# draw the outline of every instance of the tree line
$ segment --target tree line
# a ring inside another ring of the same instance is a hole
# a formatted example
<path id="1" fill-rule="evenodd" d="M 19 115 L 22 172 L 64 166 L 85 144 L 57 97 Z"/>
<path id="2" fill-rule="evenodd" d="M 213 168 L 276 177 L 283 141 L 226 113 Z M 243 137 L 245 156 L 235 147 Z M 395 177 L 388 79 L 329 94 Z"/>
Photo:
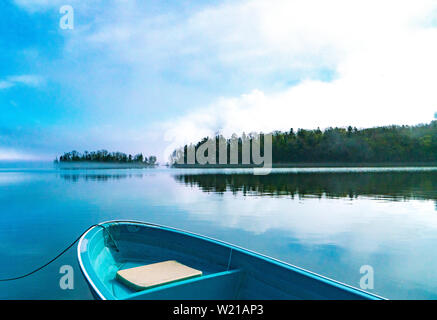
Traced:
<path id="1" fill-rule="evenodd" d="M 90 152 L 86 151 L 82 153 L 75 151 L 65 153 L 57 159 L 56 158 L 55 163 L 74 162 L 89 162 L 112 163 L 119 163 L 124 164 L 128 163 L 137 164 L 141 164 L 153 166 L 156 165 L 157 158 L 154 156 L 145 157 L 142 153 L 137 154 L 133 156 L 131 154 L 127 154 L 120 152 L 109 152 L 106 150 L 99 150 Z"/>
<path id="2" fill-rule="evenodd" d="M 392 163 L 437 162 L 437 120 L 430 123 L 413 126 L 385 126 L 361 129 L 354 127 L 331 127 L 324 130 L 318 129 L 311 130 L 301 129 L 296 130 L 291 129 L 287 132 L 278 131 L 272 132 L 272 158 L 273 164 L 314 163 Z M 255 135 L 251 134 L 247 135 L 243 134 L 242 137 L 238 137 L 239 164 L 242 162 L 241 156 L 242 142 L 245 139 L 253 140 Z M 204 139 L 194 145 L 196 149 L 208 139 Z M 188 147 L 186 144 L 181 150 L 185 152 L 185 161 Z M 226 140 L 228 155 L 230 147 L 230 139 Z M 218 135 L 216 139 L 217 145 L 222 136 Z"/>

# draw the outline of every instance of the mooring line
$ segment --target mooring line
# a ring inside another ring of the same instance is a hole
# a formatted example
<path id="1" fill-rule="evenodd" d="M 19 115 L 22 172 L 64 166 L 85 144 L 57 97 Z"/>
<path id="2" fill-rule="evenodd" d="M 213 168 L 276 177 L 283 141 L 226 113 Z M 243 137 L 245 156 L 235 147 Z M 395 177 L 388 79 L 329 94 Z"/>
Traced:
<path id="1" fill-rule="evenodd" d="M 92 228 L 95 227 L 100 227 L 105 230 L 107 229 L 103 226 L 99 224 L 96 224 L 91 226 L 85 231 L 75 240 L 66 248 L 56 256 L 48 262 L 30 272 L 23 275 L 11 278 L 1 279 L 0 278 L 0 282 L 4 282 L 18 280 L 29 276 L 39 271 L 52 263 L 60 257 L 72 247 L 75 243 L 79 241 L 82 236 Z M 115 242 L 110 235 L 112 241 L 113 241 L 115 245 Z"/>

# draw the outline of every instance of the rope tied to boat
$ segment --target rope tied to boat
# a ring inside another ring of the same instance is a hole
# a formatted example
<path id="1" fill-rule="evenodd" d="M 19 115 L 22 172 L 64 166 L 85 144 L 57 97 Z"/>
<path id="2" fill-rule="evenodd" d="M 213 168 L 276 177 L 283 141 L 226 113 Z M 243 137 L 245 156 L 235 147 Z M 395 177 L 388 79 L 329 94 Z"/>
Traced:
<path id="1" fill-rule="evenodd" d="M 41 266 L 33 270 L 32 271 L 20 276 L 10 278 L 0 279 L 0 282 L 4 282 L 17 280 L 25 278 L 43 269 L 55 261 L 59 258 L 79 241 L 81 237 L 91 229 L 94 227 L 100 227 L 104 229 L 108 234 L 111 240 L 114 244 L 115 248 L 118 252 L 119 250 L 115 242 L 110 233 L 106 229 L 106 227 L 100 224 L 96 224 L 92 225 L 88 228 L 76 239 L 57 255 L 49 261 Z"/>

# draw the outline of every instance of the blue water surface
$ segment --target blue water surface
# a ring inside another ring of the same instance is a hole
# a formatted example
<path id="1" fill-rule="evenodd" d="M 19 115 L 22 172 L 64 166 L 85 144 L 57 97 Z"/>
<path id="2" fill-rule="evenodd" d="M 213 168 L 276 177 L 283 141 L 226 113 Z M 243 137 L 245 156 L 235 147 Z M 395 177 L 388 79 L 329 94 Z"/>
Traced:
<path id="1" fill-rule="evenodd" d="M 229 242 L 279 259 L 356 287 L 360 287 L 360 267 L 368 265 L 374 269 L 374 288 L 367 291 L 394 299 L 437 298 L 437 168 L 356 169 L 275 169 L 269 176 L 254 176 L 251 170 L 158 169 L 91 169 L 60 170 L 47 163 L 1 163 L 0 168 L 0 279 L 23 274 L 48 261 L 73 241 L 92 224 L 115 219 L 130 219 L 150 222 L 183 229 Z M 46 268 L 27 278 L 10 282 L 0 282 L 0 299 L 92 299 L 91 293 L 80 272 L 75 246 L 58 260 Z M 74 268 L 74 290 L 63 290 L 60 286 L 60 267 L 69 264 Z"/>

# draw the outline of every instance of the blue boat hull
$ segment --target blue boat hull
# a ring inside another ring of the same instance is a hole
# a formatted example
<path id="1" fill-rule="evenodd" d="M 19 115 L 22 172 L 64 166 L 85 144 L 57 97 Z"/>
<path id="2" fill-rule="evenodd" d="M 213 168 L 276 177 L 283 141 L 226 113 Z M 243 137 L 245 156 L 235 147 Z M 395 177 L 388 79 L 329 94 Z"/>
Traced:
<path id="1" fill-rule="evenodd" d="M 339 299 L 343 300 L 354 299 L 382 299 L 379 297 L 288 264 L 217 240 L 171 228 L 138 222 L 113 221 L 104 223 L 92 228 L 81 237 L 78 246 L 78 259 L 84 276 L 96 297 L 102 299 L 114 299 L 133 300 L 137 299 L 154 300 L 252 300 Z M 159 262 L 167 260 L 175 260 L 203 272 L 203 276 L 172 283 L 137 292 L 132 290 L 115 279 L 117 270 Z"/>

